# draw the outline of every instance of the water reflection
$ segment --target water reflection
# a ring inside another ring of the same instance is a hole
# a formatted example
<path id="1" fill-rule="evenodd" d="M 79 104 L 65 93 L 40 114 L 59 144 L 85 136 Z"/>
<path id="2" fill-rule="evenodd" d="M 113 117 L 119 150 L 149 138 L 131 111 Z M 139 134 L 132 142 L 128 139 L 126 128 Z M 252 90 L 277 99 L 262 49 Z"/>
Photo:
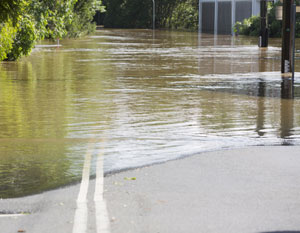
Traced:
<path id="1" fill-rule="evenodd" d="M 282 78 L 281 89 L 281 99 L 282 97 L 281 104 L 281 133 L 280 137 L 283 138 L 288 138 L 293 135 L 292 131 L 294 126 L 294 101 L 292 100 L 294 97 L 294 83 L 292 79 L 293 78 L 288 78 L 284 77 Z M 289 142 L 284 141 L 283 144 L 291 144 L 293 143 Z"/>
<path id="2" fill-rule="evenodd" d="M 105 156 L 105 172 L 109 172 L 164 161 L 205 151 L 223 148 L 253 145 L 299 144 L 300 105 L 299 98 L 299 81 L 295 82 L 294 99 L 290 99 L 290 90 L 280 74 L 280 40 L 271 40 L 268 50 L 259 50 L 256 38 L 221 36 L 215 37 L 211 35 L 183 32 L 157 31 L 153 35 L 152 30 L 103 30 L 90 37 L 78 40 L 63 40 L 59 48 L 41 46 L 29 57 L 14 63 L 0 63 L 0 198 L 25 195 L 38 192 L 79 180 L 84 156 L 91 142 L 96 145 L 95 154 L 102 149 Z M 106 142 L 104 147 L 101 142 L 103 138 Z"/>
<path id="3" fill-rule="evenodd" d="M 262 80 L 260 80 L 258 84 L 258 96 L 261 97 L 257 99 L 257 109 L 258 107 L 257 116 L 257 120 L 256 131 L 259 136 L 264 136 L 266 132 L 262 131 L 265 129 L 265 113 L 266 109 L 264 96 L 265 98 L 266 94 L 266 82 Z"/>
<path id="4" fill-rule="evenodd" d="M 69 182 L 75 181 L 78 174 L 74 174 L 74 171 L 71 171 L 71 167 L 75 165 L 66 157 L 70 156 L 70 147 L 61 142 L 47 142 L 39 141 L 33 142 L 30 140 L 25 141 L 11 140 L 6 140 L 4 141 L 0 141 L 1 156 L 0 157 L 0 182 L 1 180 L 0 192 L 2 197 L 8 197 L 13 194 L 13 196 L 20 196 L 32 194 L 33 190 L 45 190 L 54 188 L 60 185 L 64 185 L 66 181 Z"/>
<path id="5" fill-rule="evenodd" d="M 290 99 L 294 98 L 294 83 L 292 79 L 290 78 L 283 77 L 282 79 L 281 86 L 281 98 L 286 99 Z"/>

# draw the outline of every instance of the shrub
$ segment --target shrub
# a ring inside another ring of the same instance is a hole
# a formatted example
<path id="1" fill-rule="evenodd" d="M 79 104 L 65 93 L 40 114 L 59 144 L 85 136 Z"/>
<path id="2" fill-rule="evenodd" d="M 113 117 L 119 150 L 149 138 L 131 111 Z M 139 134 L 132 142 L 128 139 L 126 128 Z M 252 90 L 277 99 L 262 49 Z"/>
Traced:
<path id="1" fill-rule="evenodd" d="M 237 22 L 234 27 L 234 31 L 238 34 L 252 36 L 259 36 L 260 32 L 260 17 L 258 16 L 253 16 L 251 17 L 242 21 L 244 22 Z"/>

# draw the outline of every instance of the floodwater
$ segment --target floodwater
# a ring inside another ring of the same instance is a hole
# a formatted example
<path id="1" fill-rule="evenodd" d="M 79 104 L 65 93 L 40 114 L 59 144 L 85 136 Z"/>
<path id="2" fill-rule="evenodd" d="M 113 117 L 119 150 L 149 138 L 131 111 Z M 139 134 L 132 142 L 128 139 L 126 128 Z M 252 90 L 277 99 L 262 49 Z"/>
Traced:
<path id="1" fill-rule="evenodd" d="M 280 39 L 270 40 L 269 49 L 258 49 L 257 38 L 218 36 L 185 32 L 158 31 L 154 33 L 150 30 L 101 30 L 86 38 L 75 40 L 62 40 L 60 47 L 54 46 L 55 42 L 45 42 L 37 46 L 32 55 L 18 62 L 0 63 L 0 198 L 23 196 L 51 189 L 80 180 L 85 153 L 92 153 L 94 164 L 96 155 L 100 154 L 104 156 L 104 169 L 106 173 L 166 161 L 207 151 L 256 145 L 300 145 L 300 73 L 296 73 L 295 90 L 295 98 L 291 100 L 289 81 L 280 76 Z M 300 62 L 296 59 L 296 70 L 300 70 Z M 92 174 L 95 169 L 93 164 Z"/>

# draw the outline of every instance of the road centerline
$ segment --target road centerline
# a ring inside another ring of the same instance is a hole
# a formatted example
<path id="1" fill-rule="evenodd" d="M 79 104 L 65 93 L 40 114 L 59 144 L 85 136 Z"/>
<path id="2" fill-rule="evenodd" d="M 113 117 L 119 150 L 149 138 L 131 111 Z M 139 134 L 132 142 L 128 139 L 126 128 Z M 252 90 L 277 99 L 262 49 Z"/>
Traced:
<path id="1" fill-rule="evenodd" d="M 103 196 L 104 190 L 104 168 L 103 170 L 104 156 L 103 151 L 102 149 L 98 155 L 97 154 L 96 170 L 96 174 L 95 191 L 94 195 L 95 211 L 96 225 L 97 233 L 110 233 L 110 224 L 107 209 L 106 202 Z"/>
<path id="2" fill-rule="evenodd" d="M 88 215 L 88 202 L 87 198 L 89 183 L 90 173 L 92 158 L 92 154 L 95 149 L 95 143 L 91 142 L 88 147 L 85 157 L 82 174 L 82 179 L 81 181 L 79 193 L 76 201 L 77 205 L 74 218 L 73 233 L 87 233 Z M 96 231 L 98 233 L 110 233 L 110 225 L 107 208 L 106 202 L 103 196 L 104 190 L 104 169 L 103 167 L 104 161 L 103 144 L 96 158 L 96 177 L 95 182 L 94 201 L 95 209 Z"/>
<path id="3" fill-rule="evenodd" d="M 85 233 L 87 229 L 88 213 L 87 200 L 87 196 L 89 184 L 90 170 L 92 155 L 92 150 L 91 145 L 90 145 L 85 155 L 85 158 L 83 167 L 82 178 L 80 186 L 80 189 L 76 203 L 77 203 L 77 207 L 75 212 L 73 229 L 72 233 Z"/>

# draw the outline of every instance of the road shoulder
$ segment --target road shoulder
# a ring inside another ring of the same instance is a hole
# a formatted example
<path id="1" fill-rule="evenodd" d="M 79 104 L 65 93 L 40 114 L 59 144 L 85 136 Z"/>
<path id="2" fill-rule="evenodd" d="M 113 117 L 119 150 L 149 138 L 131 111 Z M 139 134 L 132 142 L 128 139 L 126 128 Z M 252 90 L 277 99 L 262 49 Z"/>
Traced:
<path id="1" fill-rule="evenodd" d="M 173 233 L 225 232 L 234 233 L 288 231 L 300 231 L 300 147 L 276 146 L 272 147 L 254 147 L 243 149 L 229 150 L 203 153 L 192 157 L 120 173 L 105 178 L 105 197 L 107 201 L 112 233 L 156 232 Z"/>

